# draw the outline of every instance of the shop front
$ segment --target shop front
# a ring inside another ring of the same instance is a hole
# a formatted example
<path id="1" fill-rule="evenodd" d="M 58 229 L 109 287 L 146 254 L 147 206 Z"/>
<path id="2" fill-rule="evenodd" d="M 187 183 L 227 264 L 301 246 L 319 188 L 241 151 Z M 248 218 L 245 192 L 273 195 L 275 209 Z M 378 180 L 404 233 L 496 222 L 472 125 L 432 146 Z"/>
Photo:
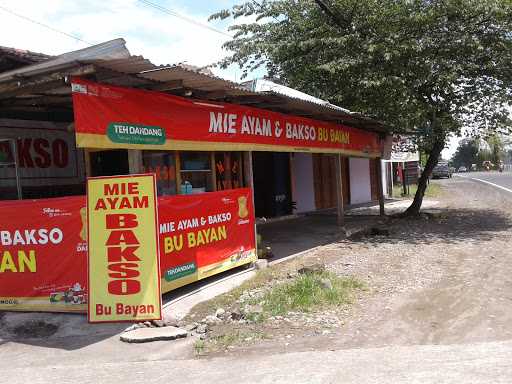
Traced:
<path id="1" fill-rule="evenodd" d="M 252 262 L 256 259 L 254 216 L 266 219 L 335 208 L 342 217 L 344 205 L 378 199 L 378 190 L 374 175 L 383 147 L 383 134 L 338 123 L 295 114 L 288 106 L 276 111 L 275 104 L 262 103 L 263 96 L 236 90 L 244 104 L 212 100 L 216 95 L 226 93 L 210 89 L 205 99 L 178 96 L 164 92 L 111 84 L 82 77 L 69 77 L 70 83 L 60 83 L 54 93 L 72 92 L 65 108 L 51 106 L 50 113 L 29 112 L 21 98 L 21 112 L 3 112 L 0 116 L 0 200 L 25 199 L 21 201 L 0 201 L 5 220 L 1 227 L 0 308 L 17 310 L 82 311 L 87 300 L 87 284 L 84 279 L 87 244 L 85 240 L 85 181 L 87 177 L 155 173 L 159 209 L 162 288 L 164 292 L 234 267 Z M 46 228 L 55 228 L 53 244 L 46 235 L 34 240 L 31 236 Z M 173 80 L 157 86 L 161 88 L 179 86 L 182 80 Z M 116 75 L 119 82 L 130 82 L 127 77 Z M 224 86 L 222 80 L 214 86 Z M 31 228 L 26 238 L 25 228 Z"/>
<path id="2" fill-rule="evenodd" d="M 89 158 L 86 164 L 88 174 L 97 175 L 152 172 L 156 174 L 159 195 L 193 194 L 245 187 L 253 187 L 257 217 L 271 218 L 303 212 L 334 208 L 338 205 L 338 182 L 341 186 L 344 203 L 376 200 L 378 195 L 372 170 L 377 158 L 381 156 L 382 142 L 377 134 L 346 126 L 239 105 L 198 101 L 161 93 L 99 84 L 76 78 L 72 83 L 77 147 L 84 149 Z M 340 170 L 335 164 L 340 156 Z M 336 172 L 342 174 L 337 183 Z"/>

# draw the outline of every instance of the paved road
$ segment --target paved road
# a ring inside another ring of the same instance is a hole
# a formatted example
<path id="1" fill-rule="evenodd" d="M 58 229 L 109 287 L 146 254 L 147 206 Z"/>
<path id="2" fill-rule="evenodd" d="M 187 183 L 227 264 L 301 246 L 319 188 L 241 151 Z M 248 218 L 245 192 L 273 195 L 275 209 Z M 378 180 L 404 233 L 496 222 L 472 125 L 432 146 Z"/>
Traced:
<path id="1" fill-rule="evenodd" d="M 54 383 L 109 384 L 128 383 L 132 384 L 175 383 L 211 383 L 234 384 L 246 383 L 293 384 L 335 383 L 352 384 L 459 384 L 463 383 L 480 384 L 509 384 L 512 380 L 512 342 L 499 342 L 467 345 L 440 346 L 436 345 L 324 351 L 294 352 L 276 355 L 242 356 L 209 360 L 162 360 L 125 362 L 121 355 L 118 361 L 109 363 L 71 365 L 58 361 L 50 366 L 34 368 L 28 366 L 15 369 L 5 369 L 1 371 L 1 382 L 11 384 L 20 383 L 41 384 Z M 3 355 L 4 360 L 8 363 L 9 356 Z"/>
<path id="2" fill-rule="evenodd" d="M 476 179 L 497 185 L 510 190 L 512 194 L 512 172 L 506 172 L 502 173 L 496 172 L 473 172 L 469 173 L 464 173 L 456 174 L 456 176 L 466 177 L 469 178 Z"/>

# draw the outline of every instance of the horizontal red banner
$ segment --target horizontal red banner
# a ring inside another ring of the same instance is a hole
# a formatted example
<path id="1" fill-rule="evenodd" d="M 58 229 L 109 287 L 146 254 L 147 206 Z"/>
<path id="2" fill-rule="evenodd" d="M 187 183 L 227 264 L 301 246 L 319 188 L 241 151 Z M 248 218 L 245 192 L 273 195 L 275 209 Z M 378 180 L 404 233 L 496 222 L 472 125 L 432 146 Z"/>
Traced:
<path id="1" fill-rule="evenodd" d="M 78 78 L 73 80 L 73 99 L 75 118 L 75 126 L 78 146 L 96 148 L 148 148 L 204 150 L 215 149 L 230 150 L 258 150 L 344 153 L 365 156 L 381 156 L 381 142 L 376 134 L 346 126 L 248 107 L 233 104 L 205 102 L 184 98 L 157 92 L 120 87 L 95 83 Z"/>

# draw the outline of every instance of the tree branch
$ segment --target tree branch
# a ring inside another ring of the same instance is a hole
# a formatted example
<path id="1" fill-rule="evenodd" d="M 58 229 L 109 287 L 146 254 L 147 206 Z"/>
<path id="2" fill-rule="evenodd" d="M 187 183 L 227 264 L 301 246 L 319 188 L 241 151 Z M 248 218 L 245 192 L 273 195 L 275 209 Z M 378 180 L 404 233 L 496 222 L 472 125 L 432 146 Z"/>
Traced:
<path id="1" fill-rule="evenodd" d="M 345 29 L 346 25 L 346 21 L 341 18 L 336 12 L 329 7 L 324 0 L 314 0 L 315 2 L 319 7 L 331 20 L 335 24 L 341 28 Z"/>

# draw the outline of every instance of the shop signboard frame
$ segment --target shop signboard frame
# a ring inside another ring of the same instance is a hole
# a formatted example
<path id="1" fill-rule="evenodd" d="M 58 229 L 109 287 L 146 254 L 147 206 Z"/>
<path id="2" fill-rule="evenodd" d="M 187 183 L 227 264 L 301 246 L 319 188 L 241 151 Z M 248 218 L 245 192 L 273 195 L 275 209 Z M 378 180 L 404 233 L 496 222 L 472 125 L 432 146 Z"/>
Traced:
<path id="1" fill-rule="evenodd" d="M 162 319 L 162 305 L 160 272 L 157 201 L 155 174 L 137 174 L 88 178 L 87 183 L 87 222 L 88 256 L 87 261 L 88 283 L 88 322 L 93 323 L 118 322 L 135 322 Z"/>
<path id="2" fill-rule="evenodd" d="M 343 125 L 275 112 L 263 109 L 231 104 L 190 99 L 159 92 L 102 84 L 74 77 L 72 84 L 76 139 L 77 146 L 86 148 L 208 151 L 256 151 L 334 153 L 364 157 L 381 157 L 383 142 L 378 134 Z"/>

